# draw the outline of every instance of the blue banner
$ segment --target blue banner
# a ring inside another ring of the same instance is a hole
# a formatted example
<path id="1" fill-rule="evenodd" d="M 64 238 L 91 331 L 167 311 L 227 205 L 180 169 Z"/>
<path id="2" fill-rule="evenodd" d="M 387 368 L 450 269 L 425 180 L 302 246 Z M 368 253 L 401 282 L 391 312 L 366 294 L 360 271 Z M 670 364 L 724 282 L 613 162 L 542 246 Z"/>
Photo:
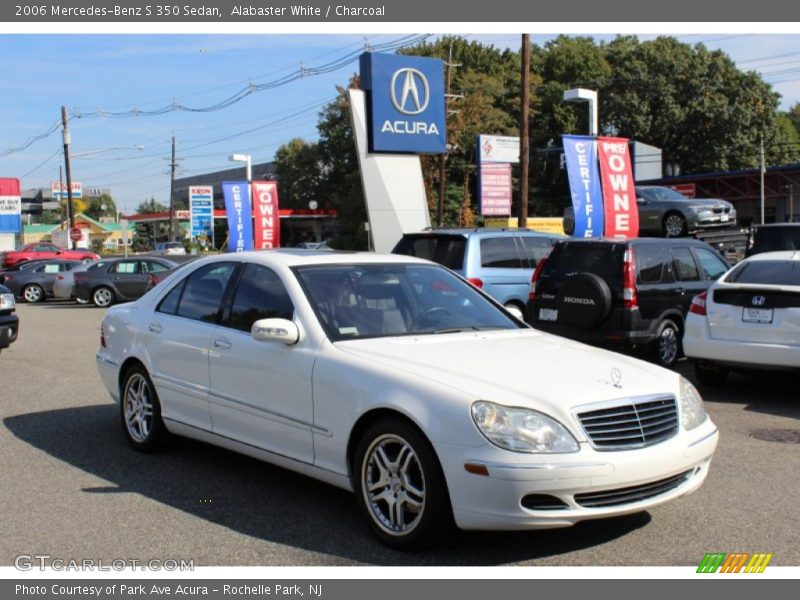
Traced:
<path id="1" fill-rule="evenodd" d="M 222 186 L 224 196 L 229 232 L 228 252 L 240 252 L 253 250 L 253 238 L 252 215 L 248 182 L 240 182 L 223 182 Z"/>
<path id="2" fill-rule="evenodd" d="M 603 235 L 604 227 L 604 219 L 603 202 L 598 165 L 597 150 L 597 143 L 594 137 L 585 136 L 563 135 L 563 144 L 565 159 L 569 180 L 575 223 L 573 236 L 583 238 L 599 237 Z"/>
<path id="3" fill-rule="evenodd" d="M 442 59 L 391 54 L 371 53 L 361 54 L 360 61 L 361 86 L 367 96 L 370 152 L 411 153 L 446 153 L 445 97 L 444 92 L 444 63 Z"/>

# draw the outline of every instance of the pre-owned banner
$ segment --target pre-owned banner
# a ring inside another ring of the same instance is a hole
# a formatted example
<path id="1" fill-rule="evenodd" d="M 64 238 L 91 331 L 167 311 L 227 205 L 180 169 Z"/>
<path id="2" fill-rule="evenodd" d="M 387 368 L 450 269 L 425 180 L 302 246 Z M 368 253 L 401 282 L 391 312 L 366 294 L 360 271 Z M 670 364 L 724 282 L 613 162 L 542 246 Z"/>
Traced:
<path id="1" fill-rule="evenodd" d="M 237 182 L 226 182 L 222 184 L 229 230 L 228 251 L 233 252 L 241 252 L 253 249 L 253 233 L 250 202 L 249 197 L 248 183 L 244 181 Z"/>
<path id="2" fill-rule="evenodd" d="M 629 150 L 628 139 L 620 138 L 607 138 L 599 137 L 597 142 L 604 201 L 605 223 L 605 235 L 609 237 L 628 238 L 634 238 L 638 236 L 639 227 L 638 210 L 636 202 L 635 183 L 633 178 Z"/>
<path id="3" fill-rule="evenodd" d="M 0 232 L 5 233 L 21 233 L 21 203 L 20 184 L 19 179 L 13 178 L 0 178 Z"/>
<path id="4" fill-rule="evenodd" d="M 277 183 L 273 181 L 252 181 L 253 210 L 255 219 L 255 248 L 259 250 L 264 249 L 276 248 L 280 246 L 280 226 Z"/>
<path id="5" fill-rule="evenodd" d="M 563 139 L 564 152 L 570 187 L 575 223 L 573 236 L 583 238 L 599 237 L 603 234 L 604 222 L 603 201 L 597 164 L 597 145 L 594 137 L 565 135 Z"/>

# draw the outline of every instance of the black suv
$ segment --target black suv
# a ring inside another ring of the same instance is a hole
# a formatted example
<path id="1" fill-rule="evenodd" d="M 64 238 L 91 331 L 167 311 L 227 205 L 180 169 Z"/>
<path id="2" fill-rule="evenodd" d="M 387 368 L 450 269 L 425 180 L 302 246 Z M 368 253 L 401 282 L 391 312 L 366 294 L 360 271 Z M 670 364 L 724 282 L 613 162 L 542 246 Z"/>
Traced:
<path id="1" fill-rule="evenodd" d="M 663 366 L 671 366 L 681 354 L 680 343 L 685 316 L 694 296 L 700 294 L 729 269 L 729 265 L 719 253 L 706 244 L 689 238 L 677 239 L 642 238 L 630 240 L 608 239 L 577 239 L 556 243 L 547 259 L 540 262 L 533 276 L 526 320 L 538 329 L 594 345 L 644 348 L 649 351 L 652 359 Z"/>
<path id="2" fill-rule="evenodd" d="M 0 351 L 8 346 L 17 339 L 19 323 L 17 315 L 15 313 L 15 301 L 14 296 L 8 288 L 0 284 Z"/>
<path id="3" fill-rule="evenodd" d="M 789 250 L 800 250 L 800 223 L 777 223 L 756 226 L 753 236 L 752 246 L 747 253 L 748 256 L 765 252 Z"/>

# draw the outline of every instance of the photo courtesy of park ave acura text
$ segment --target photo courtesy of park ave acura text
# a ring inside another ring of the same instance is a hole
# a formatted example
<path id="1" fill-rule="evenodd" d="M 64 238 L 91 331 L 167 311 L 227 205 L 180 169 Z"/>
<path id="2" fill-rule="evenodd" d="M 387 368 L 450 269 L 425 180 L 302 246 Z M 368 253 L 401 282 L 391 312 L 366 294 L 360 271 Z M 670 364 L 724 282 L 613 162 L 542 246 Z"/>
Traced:
<path id="1" fill-rule="evenodd" d="M 0 564 L 6 576 L 58 596 L 39 575 L 80 574 L 58 584 L 98 587 L 64 595 L 117 596 L 94 574 L 163 574 L 191 587 L 186 594 L 325 596 L 325 581 L 279 581 L 254 568 L 246 592 L 197 580 L 205 567 L 679 567 L 676 578 L 768 578 L 800 565 L 796 523 L 800 521 L 800 187 L 800 34 L 636 29 L 635 23 L 593 33 L 525 33 L 464 23 L 462 33 L 416 33 L 354 20 L 335 33 L 263 32 L 208 31 L 214 13 L 200 14 L 206 30 L 132 29 L 0 32 L 0 441 Z M 383 14 L 341 14 L 331 5 L 332 16 L 382 19 Z M 212 2 L 198 10 L 230 11 Z"/>

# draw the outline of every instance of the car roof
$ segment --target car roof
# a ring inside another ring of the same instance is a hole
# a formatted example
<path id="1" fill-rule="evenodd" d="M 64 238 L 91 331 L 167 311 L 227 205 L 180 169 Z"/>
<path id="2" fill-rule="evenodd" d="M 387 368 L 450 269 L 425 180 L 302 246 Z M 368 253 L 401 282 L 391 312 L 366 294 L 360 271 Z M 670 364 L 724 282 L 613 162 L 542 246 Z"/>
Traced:
<path id="1" fill-rule="evenodd" d="M 439 234 L 462 235 L 466 236 L 479 235 L 512 235 L 521 234 L 539 236 L 555 237 L 563 236 L 563 234 L 538 231 L 526 228 L 496 228 L 478 227 L 476 228 L 444 228 L 430 229 L 417 232 L 412 232 L 404 234 L 404 236 L 422 236 Z"/>
<path id="2" fill-rule="evenodd" d="M 245 261 L 258 262 L 266 265 L 279 263 L 289 267 L 312 265 L 324 265 L 381 264 L 407 264 L 411 263 L 424 264 L 436 264 L 429 261 L 408 256 L 391 254 L 380 254 L 372 252 L 359 252 L 323 251 L 311 249 L 289 248 L 282 248 L 270 250 L 251 251 L 236 253 L 229 253 L 201 259 L 197 263 L 236 261 Z"/>
<path id="3" fill-rule="evenodd" d="M 626 238 L 601 237 L 595 238 L 579 238 L 569 237 L 559 241 L 562 242 L 597 243 L 611 243 L 624 244 L 628 243 L 645 244 L 678 244 L 709 245 L 699 240 L 690 237 L 668 238 L 648 237 Z"/>
<path id="4" fill-rule="evenodd" d="M 744 260 L 748 261 L 746 262 L 776 260 L 785 260 L 800 261 L 800 251 L 796 250 L 783 250 L 779 251 L 766 252 L 753 255 Z"/>

